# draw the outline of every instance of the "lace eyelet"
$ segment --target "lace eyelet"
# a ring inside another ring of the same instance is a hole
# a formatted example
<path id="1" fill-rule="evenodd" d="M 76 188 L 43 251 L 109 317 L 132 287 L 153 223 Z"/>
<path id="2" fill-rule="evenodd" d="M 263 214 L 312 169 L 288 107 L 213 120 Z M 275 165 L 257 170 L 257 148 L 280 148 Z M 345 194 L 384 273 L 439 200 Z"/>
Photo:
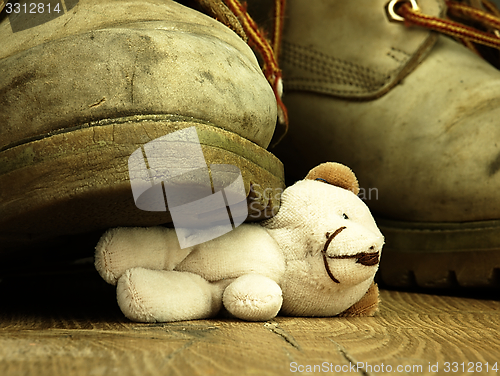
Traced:
<path id="1" fill-rule="evenodd" d="M 398 3 L 406 2 L 410 2 L 411 6 L 414 11 L 419 11 L 420 9 L 418 5 L 416 0 L 391 0 L 386 6 L 386 10 L 389 21 L 394 22 L 403 22 L 406 20 L 405 19 L 396 13 L 395 8 Z"/>

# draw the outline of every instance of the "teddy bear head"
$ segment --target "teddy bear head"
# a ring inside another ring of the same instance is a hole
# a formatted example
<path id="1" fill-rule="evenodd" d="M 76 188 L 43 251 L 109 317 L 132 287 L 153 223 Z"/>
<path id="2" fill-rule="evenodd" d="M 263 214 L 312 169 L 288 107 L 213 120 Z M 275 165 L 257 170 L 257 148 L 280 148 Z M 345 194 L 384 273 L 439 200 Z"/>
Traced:
<path id="1" fill-rule="evenodd" d="M 277 215 L 264 223 L 264 226 L 281 247 L 286 259 L 286 270 L 284 279 L 281 283 L 284 299 L 283 312 L 287 314 L 309 316 L 333 316 L 344 311 L 362 298 L 371 285 L 378 266 L 384 240 L 368 208 L 357 195 L 359 190 L 356 177 L 348 167 L 335 163 L 325 163 L 311 170 L 305 179 L 287 188 L 282 194 L 282 205 Z"/>

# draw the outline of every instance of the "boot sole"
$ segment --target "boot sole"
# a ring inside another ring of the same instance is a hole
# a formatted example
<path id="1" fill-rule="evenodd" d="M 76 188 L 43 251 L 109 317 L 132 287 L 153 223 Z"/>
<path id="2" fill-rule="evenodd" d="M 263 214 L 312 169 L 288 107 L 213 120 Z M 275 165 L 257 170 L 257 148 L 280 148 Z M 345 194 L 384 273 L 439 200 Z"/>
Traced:
<path id="1" fill-rule="evenodd" d="M 231 164 L 238 167 L 242 174 L 249 205 L 249 221 L 270 217 L 279 207 L 280 194 L 284 188 L 284 172 L 282 163 L 273 155 L 258 145 L 238 135 L 203 121 L 174 115 L 137 115 L 122 118 L 102 120 L 54 132 L 27 140 L 0 151 L 0 253 L 11 251 L 63 235 L 78 234 L 120 226 L 148 226 L 169 223 L 171 218 L 168 212 L 149 212 L 140 210 L 135 206 L 128 174 L 128 159 L 133 152 L 149 141 L 184 128 L 195 126 L 207 164 Z"/>
<path id="2" fill-rule="evenodd" d="M 407 288 L 415 287 L 428 288 L 500 288 L 500 221 L 496 220 L 462 223 L 420 223 L 402 222 L 378 219 L 377 224 L 386 238 L 381 260 L 378 278 L 382 284 L 392 287 Z"/>

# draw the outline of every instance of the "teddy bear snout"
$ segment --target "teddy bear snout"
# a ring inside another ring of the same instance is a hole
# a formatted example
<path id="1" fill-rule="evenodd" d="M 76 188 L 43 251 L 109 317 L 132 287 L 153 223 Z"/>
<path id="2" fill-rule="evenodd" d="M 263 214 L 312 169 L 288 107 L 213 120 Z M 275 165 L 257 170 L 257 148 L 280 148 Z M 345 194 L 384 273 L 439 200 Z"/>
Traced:
<path id="1" fill-rule="evenodd" d="M 372 237 L 360 239 L 360 247 L 358 248 L 360 252 L 348 255 L 338 255 L 332 254 L 328 251 L 330 244 L 342 232 L 347 229 L 344 225 L 332 233 L 328 232 L 326 234 L 327 240 L 322 251 L 328 259 L 353 259 L 355 262 L 365 266 L 374 266 L 380 263 L 380 251 L 382 247 L 383 241 L 378 237 L 375 239 Z M 344 240 L 339 242 L 339 247 L 346 243 L 344 238 Z"/>

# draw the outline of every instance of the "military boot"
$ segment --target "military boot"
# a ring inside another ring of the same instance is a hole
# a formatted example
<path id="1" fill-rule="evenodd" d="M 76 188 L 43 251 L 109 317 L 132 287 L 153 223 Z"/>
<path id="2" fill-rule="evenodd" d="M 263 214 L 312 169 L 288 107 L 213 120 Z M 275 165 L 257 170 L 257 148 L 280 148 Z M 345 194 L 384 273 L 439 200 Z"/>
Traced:
<path id="1" fill-rule="evenodd" d="M 242 37 L 211 17 L 171 0 L 124 1 L 80 0 L 50 1 L 40 5 L 22 1 L 6 3 L 0 17 L 1 52 L 0 59 L 0 248 L 3 255 L 31 247 L 36 249 L 45 244 L 60 244 L 66 237 L 98 232 L 117 226 L 145 226 L 169 223 L 172 219 L 168 209 L 144 210 L 138 207 L 131 184 L 130 164 L 132 154 L 144 169 L 146 184 L 149 177 L 147 170 L 153 163 L 141 162 L 147 144 L 167 135 L 193 127 L 207 166 L 228 164 L 238 168 L 248 201 L 248 218 L 255 220 L 270 216 L 265 208 L 279 206 L 279 192 L 284 186 L 283 167 L 280 161 L 266 150 L 273 135 L 277 116 L 277 107 L 274 93 L 263 74 L 256 57 Z M 189 165 L 192 156 L 185 154 L 181 162 Z M 74 240 L 67 250 L 78 245 Z"/>

